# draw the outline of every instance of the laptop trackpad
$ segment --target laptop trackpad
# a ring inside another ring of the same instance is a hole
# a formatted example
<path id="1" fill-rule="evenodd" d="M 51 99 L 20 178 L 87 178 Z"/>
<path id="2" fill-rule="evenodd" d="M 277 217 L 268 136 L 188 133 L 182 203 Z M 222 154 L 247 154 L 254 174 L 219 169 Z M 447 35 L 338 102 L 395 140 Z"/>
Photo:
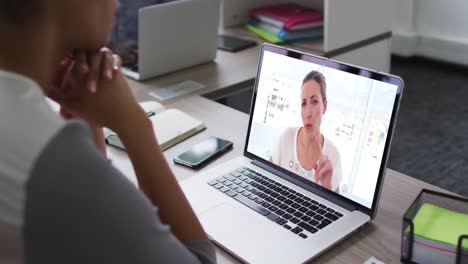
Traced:
<path id="1" fill-rule="evenodd" d="M 264 254 L 258 255 L 254 251 L 265 252 L 275 252 L 279 245 L 278 241 L 285 241 L 281 239 L 300 240 L 295 236 L 285 232 L 284 228 L 269 220 L 265 217 L 246 207 L 242 207 L 243 205 L 236 206 L 228 203 L 224 203 L 201 214 L 200 219 L 205 230 L 210 236 L 214 240 L 221 244 L 226 248 L 235 253 L 235 255 L 240 256 L 245 260 L 249 262 L 259 262 L 258 256 L 262 256 L 261 262 L 269 262 L 264 258 L 274 257 L 275 253 L 270 253 L 268 257 Z M 278 260 L 271 259 L 276 263 Z M 257 250 L 252 250 L 253 247 Z"/>

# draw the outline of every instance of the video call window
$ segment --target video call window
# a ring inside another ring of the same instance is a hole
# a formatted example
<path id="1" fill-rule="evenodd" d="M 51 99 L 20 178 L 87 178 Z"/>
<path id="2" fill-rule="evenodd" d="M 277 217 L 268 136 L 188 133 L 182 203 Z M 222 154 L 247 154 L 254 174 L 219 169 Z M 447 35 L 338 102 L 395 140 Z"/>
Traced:
<path id="1" fill-rule="evenodd" d="M 327 188 L 363 205 L 370 208 L 373 200 L 395 100 L 398 86 L 394 85 L 278 54 L 265 51 L 257 88 L 257 94 L 247 151 L 288 170 L 303 178 Z"/>

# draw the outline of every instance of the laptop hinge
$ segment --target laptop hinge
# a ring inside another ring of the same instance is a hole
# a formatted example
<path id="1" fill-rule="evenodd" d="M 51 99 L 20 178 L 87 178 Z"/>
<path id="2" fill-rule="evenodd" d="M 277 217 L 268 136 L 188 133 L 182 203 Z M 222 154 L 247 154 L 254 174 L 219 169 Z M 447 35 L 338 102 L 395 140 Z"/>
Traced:
<path id="1" fill-rule="evenodd" d="M 323 191 L 316 187 L 310 185 L 289 175 L 286 173 L 278 170 L 263 162 L 255 159 L 250 162 L 259 167 L 296 185 L 321 197 L 348 210 L 353 211 L 358 209 L 356 206 L 349 202 L 338 198 L 337 194 L 333 194 Z"/>

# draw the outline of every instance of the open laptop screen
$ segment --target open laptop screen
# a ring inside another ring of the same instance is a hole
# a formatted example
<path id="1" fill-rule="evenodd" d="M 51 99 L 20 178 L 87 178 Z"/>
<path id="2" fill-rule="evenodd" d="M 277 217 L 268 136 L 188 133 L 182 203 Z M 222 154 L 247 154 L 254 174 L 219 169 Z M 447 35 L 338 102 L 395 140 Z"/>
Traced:
<path id="1" fill-rule="evenodd" d="M 389 81 L 396 78 L 317 57 L 280 49 L 273 51 L 266 50 L 264 45 L 260 63 L 246 150 L 251 154 L 277 165 L 310 184 L 317 184 L 341 195 L 367 208 L 372 208 L 378 185 L 379 176 L 383 173 L 390 141 L 389 135 L 392 131 L 392 117 L 396 111 L 401 89 L 398 84 Z"/>

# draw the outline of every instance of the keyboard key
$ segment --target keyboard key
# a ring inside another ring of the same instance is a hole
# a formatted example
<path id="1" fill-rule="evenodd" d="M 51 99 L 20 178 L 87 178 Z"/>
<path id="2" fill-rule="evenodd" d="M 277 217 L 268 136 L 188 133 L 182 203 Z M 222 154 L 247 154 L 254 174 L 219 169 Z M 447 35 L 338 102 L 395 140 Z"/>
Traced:
<path id="1" fill-rule="evenodd" d="M 284 210 L 287 210 L 285 209 L 290 208 L 285 204 L 280 204 L 279 207 L 280 208 Z"/>
<path id="2" fill-rule="evenodd" d="M 273 202 L 275 199 L 269 196 L 270 197 L 266 197 L 265 200 L 269 202 Z"/>
<path id="3" fill-rule="evenodd" d="M 283 225 L 287 223 L 288 221 L 284 219 L 280 218 L 277 220 L 276 219 L 276 223 L 280 224 L 278 225 Z"/>
<path id="4" fill-rule="evenodd" d="M 233 197 L 237 195 L 237 193 L 235 191 L 231 190 L 229 192 L 228 190 L 225 194 L 231 197 Z"/>
<path id="5" fill-rule="evenodd" d="M 271 194 L 272 192 L 272 190 L 270 189 L 266 189 L 263 191 L 267 194 Z"/>
<path id="6" fill-rule="evenodd" d="M 247 185 L 249 186 L 244 187 L 245 189 L 251 192 L 254 190 L 254 186 L 253 188 L 251 185 Z"/>
<path id="7" fill-rule="evenodd" d="M 319 204 L 318 203 L 317 201 L 313 200 L 310 201 L 310 202 L 315 205 Z"/>
<path id="8" fill-rule="evenodd" d="M 269 210 L 274 211 L 278 210 L 278 208 L 276 206 L 272 205 L 269 207 L 268 208 Z"/>
<path id="9" fill-rule="evenodd" d="M 303 234 L 305 233 L 300 233 L 299 236 L 305 239 L 307 238 L 307 235 Z"/>
<path id="10" fill-rule="evenodd" d="M 310 202 L 306 201 L 305 201 L 301 204 L 305 207 L 308 207 L 312 205 Z"/>
<path id="11" fill-rule="evenodd" d="M 297 192 L 291 189 L 289 189 L 289 191 L 291 194 L 295 194 Z"/>
<path id="12" fill-rule="evenodd" d="M 327 213 L 327 211 L 323 209 L 320 209 L 316 211 L 318 214 L 325 215 L 323 214 Z"/>
<path id="13" fill-rule="evenodd" d="M 290 220 L 291 222 L 295 224 L 297 224 L 300 220 L 298 218 L 294 217 L 291 219 Z"/>
<path id="14" fill-rule="evenodd" d="M 337 216 L 331 213 L 328 213 L 324 215 L 326 217 L 332 220 L 333 221 L 335 221 L 339 218 Z"/>
<path id="15" fill-rule="evenodd" d="M 263 199 L 267 198 L 269 196 L 264 193 L 259 192 L 261 193 L 256 194 Z"/>
<path id="16" fill-rule="evenodd" d="M 264 200 L 258 197 L 258 198 L 255 199 L 255 202 L 259 204 L 265 203 L 264 202 Z"/>
<path id="17" fill-rule="evenodd" d="M 242 196 L 243 195 L 247 197 L 251 194 L 249 191 L 245 190 L 242 192 Z"/>
<path id="18" fill-rule="evenodd" d="M 220 189 L 219 190 L 224 193 L 231 190 L 229 189 L 231 188 L 229 188 L 225 186 L 224 186 Z"/>
<path id="19" fill-rule="evenodd" d="M 294 203 L 290 206 L 292 207 L 296 209 L 297 209 L 301 207 L 300 204 L 296 203 Z"/>
<path id="20" fill-rule="evenodd" d="M 316 233 L 318 230 L 315 228 L 304 222 L 301 222 L 297 225 L 300 227 L 306 230 L 311 233 Z"/>
<path id="21" fill-rule="evenodd" d="M 213 180 L 207 183 L 211 186 L 216 185 L 218 182 L 216 179 L 214 180 Z"/>
<path id="22" fill-rule="evenodd" d="M 233 183 L 231 181 L 227 181 L 223 183 L 225 186 L 231 186 Z"/>
<path id="23" fill-rule="evenodd" d="M 283 226 L 283 227 L 289 230 L 292 228 L 292 227 L 286 224 L 284 225 Z"/>
<path id="24" fill-rule="evenodd" d="M 308 211 L 309 211 L 309 209 L 305 207 L 300 207 L 298 210 L 304 213 Z"/>
<path id="25" fill-rule="evenodd" d="M 221 183 L 216 183 L 218 184 L 213 185 L 214 188 L 219 189 L 225 186 Z"/>
<path id="26" fill-rule="evenodd" d="M 250 190 L 253 194 L 258 195 L 259 194 L 259 190 L 255 189 L 251 189 L 253 190 Z M 247 188 L 246 188 L 247 190 L 249 189 Z"/>
<path id="27" fill-rule="evenodd" d="M 328 208 L 324 205 L 322 204 L 317 205 L 321 208 L 325 209 Z"/>
<path id="28" fill-rule="evenodd" d="M 319 209 L 319 207 L 315 205 L 313 205 L 309 207 L 310 210 L 315 211 Z"/>
<path id="29" fill-rule="evenodd" d="M 305 215 L 299 219 L 303 220 L 301 221 L 307 222 L 311 220 L 311 217 Z"/>
<path id="30" fill-rule="evenodd" d="M 338 212 L 335 212 L 335 215 L 339 216 L 337 217 L 341 217 L 344 215 Z"/>
<path id="31" fill-rule="evenodd" d="M 310 211 L 306 212 L 307 215 L 311 217 L 315 216 L 316 214 L 316 213 L 312 211 Z"/>
<path id="32" fill-rule="evenodd" d="M 256 200 L 258 196 L 254 194 L 251 194 L 247 197 L 252 200 Z"/>
<path id="33" fill-rule="evenodd" d="M 233 198 L 236 200 L 240 202 L 248 207 L 265 216 L 270 214 L 270 211 L 269 211 L 256 203 L 245 197 L 241 195 L 237 195 Z"/>
<path id="34" fill-rule="evenodd" d="M 216 179 L 218 182 L 223 183 L 227 181 L 227 179 L 223 177 L 220 177 Z"/>
<path id="35" fill-rule="evenodd" d="M 250 174 L 250 172 L 246 170 L 247 171 L 242 172 L 243 175 L 246 176 Z"/>
<path id="36" fill-rule="evenodd" d="M 279 219 L 280 217 L 277 215 L 273 213 L 271 213 L 267 215 L 267 218 L 273 221 L 275 221 Z"/>
<path id="37" fill-rule="evenodd" d="M 262 203 L 262 206 L 266 208 L 270 207 L 271 205 L 271 204 L 265 201 L 265 202 Z"/>
<path id="38" fill-rule="evenodd" d="M 252 179 L 248 178 L 244 179 L 246 180 L 242 180 L 248 184 L 252 183 L 254 181 Z"/>
<path id="39" fill-rule="evenodd" d="M 284 196 L 287 196 L 291 194 L 287 191 L 287 190 L 283 190 L 280 194 Z"/>
<path id="40" fill-rule="evenodd" d="M 295 201 L 295 202 L 300 204 L 301 203 L 305 201 L 301 198 L 299 197 L 293 200 Z"/>
<path id="41" fill-rule="evenodd" d="M 296 227 L 290 231 L 294 232 L 292 233 L 298 234 L 303 231 L 303 229 L 299 227 Z"/>
<path id="42" fill-rule="evenodd" d="M 306 197 L 302 194 L 297 192 L 296 193 L 297 196 L 303 198 L 301 197 Z"/>
<path id="43" fill-rule="evenodd" d="M 288 199 L 284 201 L 284 203 L 290 205 L 294 203 L 292 200 Z"/>
<path id="44" fill-rule="evenodd" d="M 333 222 L 326 218 L 322 220 L 322 224 L 323 223 L 329 224 Z"/>
<path id="45" fill-rule="evenodd" d="M 312 199 L 306 196 L 303 198 L 303 199 L 307 201 L 311 201 Z"/>
<path id="46" fill-rule="evenodd" d="M 244 171 L 244 169 L 242 168 L 238 168 L 240 169 L 235 170 L 240 173 Z"/>
<path id="47" fill-rule="evenodd" d="M 317 214 L 317 216 L 316 214 L 313 218 L 319 221 L 323 220 L 325 218 L 322 216 Z"/>
<path id="48" fill-rule="evenodd" d="M 243 175 L 238 178 L 238 179 L 242 181 L 246 181 L 244 180 L 248 179 L 248 177 Z"/>
<path id="49" fill-rule="evenodd" d="M 249 185 L 244 182 L 241 182 L 239 185 L 240 187 L 245 188 Z"/>
<path id="50" fill-rule="evenodd" d="M 298 197 L 294 194 L 289 194 L 291 195 L 287 196 L 289 199 L 293 200 L 297 198 Z"/>
<path id="51" fill-rule="evenodd" d="M 269 195 L 273 197 L 276 198 L 280 195 L 279 194 L 274 192 Z"/>
<path id="52" fill-rule="evenodd" d="M 326 210 L 331 213 L 334 213 L 336 211 L 332 210 L 334 209 L 328 208 Z"/>
<path id="53" fill-rule="evenodd" d="M 320 223 L 319 222 L 313 219 L 309 221 L 308 224 L 312 226 L 316 226 Z"/>
<path id="54" fill-rule="evenodd" d="M 329 225 L 322 223 L 318 224 L 320 225 L 315 226 L 316 228 L 320 230 L 321 229 L 325 228 L 325 227 Z"/>
<path id="55" fill-rule="evenodd" d="M 285 213 L 286 212 L 280 209 L 279 209 L 275 211 L 276 214 L 280 216 L 283 216 Z"/>
<path id="56" fill-rule="evenodd" d="M 291 214 L 287 213 L 285 213 L 282 217 L 288 220 L 292 218 L 293 216 Z"/>
<path id="57" fill-rule="evenodd" d="M 286 211 L 291 214 L 295 213 L 296 211 L 296 210 L 292 208 L 288 208 Z"/>
<path id="58" fill-rule="evenodd" d="M 239 187 L 238 188 L 237 187 L 235 191 L 239 193 L 241 193 L 245 191 L 243 188 Z"/>
<path id="59" fill-rule="evenodd" d="M 274 188 L 274 191 L 278 193 L 280 193 L 283 189 L 282 188 L 277 186 L 277 187 Z"/>
<path id="60" fill-rule="evenodd" d="M 232 190 L 236 190 L 237 188 L 241 188 L 239 186 L 233 183 L 231 186 L 229 186 Z"/>
<path id="61" fill-rule="evenodd" d="M 282 205 L 281 204 L 281 202 L 277 200 L 275 200 L 271 203 L 276 206 Z"/>
<path id="62" fill-rule="evenodd" d="M 300 217 L 304 216 L 304 214 L 298 211 L 293 214 L 295 217 L 302 218 Z"/>
<path id="63" fill-rule="evenodd" d="M 233 177 L 237 177 L 236 178 L 241 176 L 241 173 L 234 171 L 235 172 L 231 172 L 230 175 L 232 175 Z"/>
<path id="64" fill-rule="evenodd" d="M 239 185 L 244 182 L 240 181 L 242 180 L 236 179 L 234 181 L 235 184 Z"/>
<path id="65" fill-rule="evenodd" d="M 280 201 L 285 201 L 287 198 L 281 195 L 282 196 L 277 197 L 276 199 Z"/>

